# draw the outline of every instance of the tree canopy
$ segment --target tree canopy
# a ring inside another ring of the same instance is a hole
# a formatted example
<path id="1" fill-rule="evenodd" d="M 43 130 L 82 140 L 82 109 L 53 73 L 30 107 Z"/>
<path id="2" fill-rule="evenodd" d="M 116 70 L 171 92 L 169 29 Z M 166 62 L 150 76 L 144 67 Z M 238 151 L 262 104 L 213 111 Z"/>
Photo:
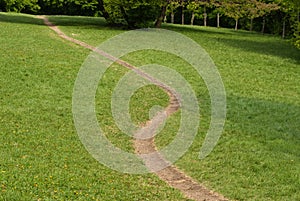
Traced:
<path id="1" fill-rule="evenodd" d="M 108 0 L 103 0 L 103 6 L 104 10 L 102 12 L 107 12 L 106 18 L 108 22 L 112 24 L 123 25 L 127 26 L 130 28 L 144 27 L 148 27 L 152 24 L 159 14 L 161 4 L 163 3 L 159 0 L 116 0 L 112 1 Z"/>
<path id="2" fill-rule="evenodd" d="M 112 25 L 119 25 L 134 28 L 154 26 L 159 27 L 164 20 L 172 23 L 191 24 L 196 24 L 206 26 L 213 26 L 234 27 L 236 30 L 241 29 L 245 29 L 275 34 L 280 34 L 283 38 L 288 37 L 293 37 L 296 45 L 300 48 L 300 19 L 299 15 L 300 9 L 300 0 L 67 0 L 0 0 L 0 11 L 15 12 L 21 12 L 33 14 L 53 14 L 76 15 L 102 16 L 106 18 L 107 22 Z"/>

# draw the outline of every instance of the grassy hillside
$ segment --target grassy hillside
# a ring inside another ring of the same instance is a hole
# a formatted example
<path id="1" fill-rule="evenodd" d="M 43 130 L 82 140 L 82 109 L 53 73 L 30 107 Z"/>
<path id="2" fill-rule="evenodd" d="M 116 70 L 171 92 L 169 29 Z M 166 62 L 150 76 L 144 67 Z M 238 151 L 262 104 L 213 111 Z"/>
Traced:
<path id="1" fill-rule="evenodd" d="M 0 49 L 2 53 L 0 59 L 0 83 L 1 87 L 0 136 L 1 152 L 0 167 L 1 191 L 0 198 L 5 200 L 35 199 L 52 200 L 184 200 L 179 192 L 168 187 L 156 177 L 151 175 L 136 176 L 117 173 L 101 165 L 87 153 L 77 136 L 72 119 L 72 89 L 78 70 L 89 52 L 58 37 L 38 20 L 26 15 L 4 14 L 0 13 Z M 208 128 L 210 109 L 210 100 L 204 83 L 185 62 L 169 54 L 153 51 L 139 51 L 126 56 L 123 58 L 136 66 L 154 61 L 177 70 L 190 82 L 198 97 L 202 117 L 199 132 L 194 143 L 186 155 L 175 164 L 194 178 L 231 199 L 242 200 L 299 200 L 300 166 L 300 52 L 287 42 L 276 37 L 241 31 L 236 32 L 232 30 L 200 27 L 165 25 L 164 28 L 180 32 L 196 41 L 210 54 L 221 74 L 227 92 L 227 118 L 224 132 L 217 146 L 211 154 L 203 160 L 198 159 L 199 151 Z M 115 64 L 107 73 L 106 78 L 101 81 L 97 96 L 97 113 L 99 122 L 112 142 L 120 147 L 129 151 L 133 150 L 130 138 L 120 132 L 114 124 L 110 110 L 110 94 L 117 82 L 128 71 Z M 96 46 L 107 39 L 125 31 L 107 27 L 102 18 L 70 17 L 48 17 L 68 35 Z M 154 104 L 166 105 L 167 96 L 157 87 L 152 86 L 142 88 L 135 94 L 131 103 L 132 118 L 139 124 L 148 118 L 148 111 Z M 162 147 L 171 141 L 178 126 L 179 115 L 174 115 L 156 140 L 157 146 Z"/>

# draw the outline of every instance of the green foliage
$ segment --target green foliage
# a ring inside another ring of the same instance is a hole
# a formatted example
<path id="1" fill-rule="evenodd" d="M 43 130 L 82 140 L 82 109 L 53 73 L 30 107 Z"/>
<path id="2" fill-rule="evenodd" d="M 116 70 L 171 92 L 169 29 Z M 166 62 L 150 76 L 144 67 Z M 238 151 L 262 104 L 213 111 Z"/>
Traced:
<path id="1" fill-rule="evenodd" d="M 192 14 L 193 12 L 196 18 L 200 18 L 201 17 L 201 13 L 203 12 L 201 8 L 201 5 L 199 1 L 191 1 L 186 7 L 188 11 L 192 12 Z"/>
<path id="2" fill-rule="evenodd" d="M 1 0 L 1 2 L 0 4 L 3 10 L 9 12 L 19 12 L 36 13 L 40 8 L 40 6 L 38 4 L 38 0 Z"/>
<path id="3" fill-rule="evenodd" d="M 245 6 L 246 10 L 246 16 L 250 19 L 252 19 L 264 16 L 274 10 L 278 10 L 279 8 L 279 6 L 277 4 L 273 3 L 266 3 L 256 0 L 249 0 L 251 1 L 247 1 Z"/>
<path id="4" fill-rule="evenodd" d="M 240 19 L 241 18 L 245 15 L 246 11 L 245 6 L 244 8 L 245 1 L 237 0 L 233 0 L 235 1 L 228 1 L 230 2 L 224 1 L 223 6 L 225 11 L 225 15 L 236 20 Z"/>
<path id="5" fill-rule="evenodd" d="M 118 0 L 112 1 L 108 0 L 104 0 L 104 6 L 106 11 L 109 15 L 108 21 L 110 24 L 121 25 L 126 26 L 130 28 L 147 27 L 151 26 L 156 19 L 159 15 L 160 9 L 162 3 L 161 1 L 153 0 L 149 1 L 141 0 L 135 1 L 137 0 Z"/>
<path id="6" fill-rule="evenodd" d="M 298 46 L 299 48 L 300 26 L 300 1 L 298 0 L 277 0 L 280 5 L 282 12 L 284 12 L 284 20 L 289 20 L 290 24 L 290 27 L 293 33 L 294 38 L 293 40 L 297 48 Z"/>
<path id="7" fill-rule="evenodd" d="M 66 1 L 62 0 L 39 0 L 39 4 L 41 7 L 40 14 L 45 14 L 52 15 L 56 14 L 71 15 L 83 15 L 94 16 L 98 11 L 98 1 L 96 0 L 70 0 Z"/>
<path id="8" fill-rule="evenodd" d="M 295 45 L 299 50 L 300 48 L 300 33 L 299 35 L 300 27 L 300 23 L 298 23 L 298 28 L 296 32 L 295 30 L 295 34 L 293 35 L 295 35 L 295 39 L 293 41 Z"/>
<path id="9" fill-rule="evenodd" d="M 187 18 L 191 16 L 196 19 L 205 18 L 204 22 L 210 21 L 207 23 L 214 26 L 218 12 L 222 17 L 221 22 L 221 26 L 226 27 L 232 27 L 234 23 L 233 19 L 239 22 L 241 29 L 252 29 L 256 31 L 262 30 L 263 23 L 267 33 L 278 34 L 282 34 L 283 31 L 282 26 L 284 20 L 286 25 L 285 32 L 289 38 L 293 37 L 297 39 L 299 34 L 298 26 L 299 22 L 300 0 L 149 0 L 80 0 L 0 0 L 0 11 L 29 13 L 51 15 L 73 15 L 104 16 L 109 24 L 126 26 L 130 28 L 145 27 L 152 26 L 155 19 L 163 19 L 165 15 L 161 11 L 163 6 L 167 7 L 166 15 L 171 15 L 171 22 L 180 22 L 181 18 L 182 6 L 184 6 L 184 13 Z M 197 19 L 194 24 L 202 24 Z"/>
<path id="10" fill-rule="evenodd" d="M 172 0 L 168 3 L 167 12 L 168 13 L 175 13 L 178 7 L 180 7 L 180 3 L 179 0 Z"/>
<path id="11" fill-rule="evenodd" d="M 61 0 L 0 0 L 0 9 L 4 11 L 11 12 L 35 13 L 42 14 L 55 14 L 76 15 L 87 15 L 94 16 L 98 11 L 98 0 L 67 0 L 69 1 Z"/>

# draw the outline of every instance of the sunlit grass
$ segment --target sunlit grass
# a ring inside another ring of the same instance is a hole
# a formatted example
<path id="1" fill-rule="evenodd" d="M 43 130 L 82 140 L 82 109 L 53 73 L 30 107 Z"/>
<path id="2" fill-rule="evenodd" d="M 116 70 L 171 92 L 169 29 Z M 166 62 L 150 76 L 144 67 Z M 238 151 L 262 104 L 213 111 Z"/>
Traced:
<path id="1" fill-rule="evenodd" d="M 85 150 L 76 133 L 72 116 L 72 100 L 73 86 L 79 69 L 90 51 L 67 42 L 60 38 L 48 28 L 40 20 L 28 15 L 10 14 L 0 13 L 0 49 L 1 53 L 0 62 L 1 73 L 0 78 L 0 150 L 1 154 L 0 163 L 0 200 L 117 200 L 185 200 L 179 192 L 169 187 L 153 175 L 129 175 L 116 172 L 100 164 Z M 126 147 L 126 142 L 120 145 Z"/>
<path id="2" fill-rule="evenodd" d="M 225 29 L 171 25 L 165 25 L 164 28 L 180 32 L 196 41 L 209 53 L 218 68 L 223 80 L 227 95 L 227 118 L 224 132 L 218 144 L 210 155 L 202 161 L 197 158 L 209 124 L 210 102 L 207 90 L 203 82 L 187 64 L 174 56 L 154 51 L 141 51 L 125 56 L 125 60 L 137 66 L 153 62 L 167 66 L 179 72 L 189 81 L 196 93 L 201 111 L 201 124 L 196 140 L 186 155 L 177 162 L 178 166 L 194 178 L 231 199 L 244 200 L 299 200 L 300 170 L 300 53 L 287 42 L 273 36 Z M 1 150 L 4 154 L 0 162 L 2 189 L 0 196 L 9 200 L 27 199 L 40 197 L 58 200 L 83 200 L 95 198 L 102 200 L 167 200 L 183 199 L 178 192 L 171 189 L 153 176 L 133 176 L 114 172 L 97 163 L 84 149 L 77 137 L 72 120 L 71 106 L 72 88 L 79 68 L 89 52 L 59 38 L 51 31 L 42 25 L 41 21 L 28 16 L 10 15 L 0 14 L 1 26 L 6 28 L 0 30 L 1 68 L 1 110 L 0 114 Z M 97 116 L 100 124 L 111 141 L 124 150 L 133 151 L 131 138 L 123 134 L 114 124 L 110 110 L 111 93 L 118 81 L 128 70 L 115 64 L 106 74 L 106 78 L 101 81 L 97 93 Z M 96 46 L 107 39 L 125 31 L 107 27 L 102 18 L 70 17 L 49 17 L 68 35 Z M 154 105 L 166 106 L 167 96 L 155 86 L 140 88 L 133 97 L 131 104 L 132 120 L 138 124 L 148 119 L 149 109 Z M 164 130 L 155 140 L 159 148 L 167 145 L 173 137 L 178 128 L 179 112 L 168 121 Z"/>

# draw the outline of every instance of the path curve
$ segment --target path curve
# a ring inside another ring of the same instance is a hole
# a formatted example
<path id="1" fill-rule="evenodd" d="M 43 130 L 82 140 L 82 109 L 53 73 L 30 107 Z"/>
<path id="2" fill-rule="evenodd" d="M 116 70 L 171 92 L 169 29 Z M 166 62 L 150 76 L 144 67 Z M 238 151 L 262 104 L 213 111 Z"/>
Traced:
<path id="1" fill-rule="evenodd" d="M 149 170 L 156 174 L 159 178 L 169 184 L 170 186 L 179 190 L 183 193 L 185 197 L 198 201 L 224 201 L 229 200 L 220 195 L 211 191 L 202 185 L 197 182 L 173 165 L 170 165 L 166 168 L 162 170 L 158 171 L 155 170 L 155 167 L 165 164 L 171 164 L 161 156 L 157 151 L 154 141 L 154 137 L 143 140 L 136 137 L 142 133 L 136 133 L 134 143 L 135 152 L 142 158 L 145 164 Z M 62 38 L 78 45 L 96 52 L 101 55 L 123 66 L 132 70 L 140 76 L 150 81 L 164 90 L 169 96 L 169 104 L 167 108 L 162 112 L 157 114 L 151 120 L 147 122 L 145 127 L 140 128 L 146 131 L 155 128 L 162 122 L 160 121 L 154 121 L 157 119 L 164 119 L 168 117 L 180 109 L 180 100 L 174 91 L 164 84 L 147 74 L 141 71 L 136 67 L 101 50 L 84 42 L 78 40 L 68 36 L 59 29 L 59 28 L 49 21 L 47 17 L 43 16 L 38 16 L 39 19 L 42 19 L 47 26 L 58 34 Z M 147 158 L 143 157 L 143 154 L 148 154 L 150 153 L 154 153 L 151 158 Z"/>

